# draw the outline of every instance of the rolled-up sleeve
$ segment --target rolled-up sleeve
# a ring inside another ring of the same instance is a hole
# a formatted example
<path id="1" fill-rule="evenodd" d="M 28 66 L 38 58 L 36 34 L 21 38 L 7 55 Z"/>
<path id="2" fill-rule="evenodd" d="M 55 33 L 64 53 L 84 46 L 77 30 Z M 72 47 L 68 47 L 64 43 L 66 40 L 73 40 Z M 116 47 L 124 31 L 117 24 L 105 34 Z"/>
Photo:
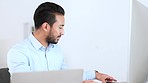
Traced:
<path id="1" fill-rule="evenodd" d="M 95 79 L 96 75 L 95 77 L 95 71 L 91 70 L 93 71 L 89 70 L 84 70 L 83 79 L 84 80 L 91 80 Z"/>

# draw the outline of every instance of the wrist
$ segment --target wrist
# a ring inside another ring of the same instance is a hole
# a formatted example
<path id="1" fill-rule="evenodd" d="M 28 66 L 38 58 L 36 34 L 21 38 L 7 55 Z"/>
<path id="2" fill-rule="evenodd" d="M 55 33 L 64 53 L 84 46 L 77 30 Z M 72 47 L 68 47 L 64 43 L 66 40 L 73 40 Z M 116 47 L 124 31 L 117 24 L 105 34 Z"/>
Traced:
<path id="1" fill-rule="evenodd" d="M 95 70 L 96 79 L 101 81 L 102 79 L 101 80 L 102 73 L 98 72 L 100 71 Z"/>
<path id="2" fill-rule="evenodd" d="M 99 73 L 96 69 L 95 71 L 95 77 L 98 81 L 99 79 L 98 80 Z"/>

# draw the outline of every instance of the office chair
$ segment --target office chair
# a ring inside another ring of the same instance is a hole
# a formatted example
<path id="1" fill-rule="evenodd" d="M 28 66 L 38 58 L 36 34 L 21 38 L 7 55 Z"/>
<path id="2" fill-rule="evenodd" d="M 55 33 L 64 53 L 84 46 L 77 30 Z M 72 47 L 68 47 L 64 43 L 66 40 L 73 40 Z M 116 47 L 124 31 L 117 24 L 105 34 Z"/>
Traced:
<path id="1" fill-rule="evenodd" d="M 8 70 L 10 69 L 7 68 L 0 68 L 0 83 L 10 83 L 10 74 Z"/>

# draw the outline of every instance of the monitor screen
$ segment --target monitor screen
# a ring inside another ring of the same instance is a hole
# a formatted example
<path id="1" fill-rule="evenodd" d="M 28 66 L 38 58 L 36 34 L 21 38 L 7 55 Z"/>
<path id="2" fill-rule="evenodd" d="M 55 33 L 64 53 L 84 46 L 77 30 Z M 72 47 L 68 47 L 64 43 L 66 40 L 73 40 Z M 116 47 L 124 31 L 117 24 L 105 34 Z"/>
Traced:
<path id="1" fill-rule="evenodd" d="M 131 23 L 131 40 L 130 53 L 129 68 L 128 83 L 145 83 L 147 81 L 148 71 L 148 8 L 143 4 L 136 0 L 133 0 L 132 6 Z"/>

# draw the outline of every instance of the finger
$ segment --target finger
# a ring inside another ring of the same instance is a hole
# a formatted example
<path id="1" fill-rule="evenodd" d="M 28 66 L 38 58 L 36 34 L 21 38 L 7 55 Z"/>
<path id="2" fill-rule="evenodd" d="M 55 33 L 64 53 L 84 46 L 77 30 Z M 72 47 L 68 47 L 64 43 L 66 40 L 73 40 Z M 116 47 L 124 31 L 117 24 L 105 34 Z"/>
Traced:
<path id="1" fill-rule="evenodd" d="M 116 79 L 110 76 L 106 78 L 106 80 L 110 80 L 117 81 Z"/>

